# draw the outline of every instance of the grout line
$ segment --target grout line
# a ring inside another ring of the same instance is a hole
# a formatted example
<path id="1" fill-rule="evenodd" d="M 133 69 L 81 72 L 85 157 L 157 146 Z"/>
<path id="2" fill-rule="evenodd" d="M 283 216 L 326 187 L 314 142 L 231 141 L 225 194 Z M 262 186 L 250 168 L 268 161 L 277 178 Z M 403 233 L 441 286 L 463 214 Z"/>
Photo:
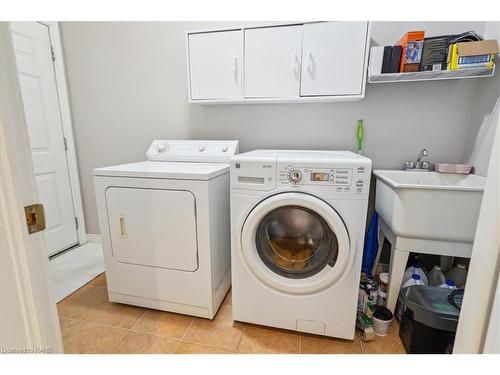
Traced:
<path id="1" fill-rule="evenodd" d="M 248 328 L 247 324 L 243 323 L 240 324 L 243 324 L 243 327 L 241 331 L 241 335 L 237 345 L 235 349 L 235 353 L 240 354 L 242 354 L 238 352 L 244 335 L 246 331 L 247 326 Z M 233 323 L 234 325 L 235 321 L 233 318 Z M 237 322 L 239 323 L 241 322 Z"/>
<path id="2" fill-rule="evenodd" d="M 363 343 L 363 339 L 362 341 L 361 336 L 357 329 L 356 328 L 356 333 L 358 337 L 359 342 L 361 347 L 362 354 L 366 354 L 365 351 Z"/>
<path id="3" fill-rule="evenodd" d="M 193 344 L 201 346 L 204 346 L 212 348 L 224 350 L 237 354 L 241 354 L 243 353 L 238 353 L 234 350 L 233 350 L 219 346 L 210 344 L 202 344 L 198 342 L 182 339 L 182 341 L 178 344 L 182 343 L 186 343 Z"/>
<path id="4" fill-rule="evenodd" d="M 133 329 L 144 317 L 148 312 L 150 310 L 146 309 L 145 310 L 144 312 L 136 321 L 129 329 L 131 331 L 133 331 Z"/>
<path id="5" fill-rule="evenodd" d="M 194 319 L 191 319 L 191 321 L 189 325 L 184 333 L 181 338 L 180 337 L 176 346 L 172 352 L 172 354 L 175 354 L 176 351 L 180 345 L 182 341 L 187 334 L 187 333 L 191 327 L 194 322 Z"/>

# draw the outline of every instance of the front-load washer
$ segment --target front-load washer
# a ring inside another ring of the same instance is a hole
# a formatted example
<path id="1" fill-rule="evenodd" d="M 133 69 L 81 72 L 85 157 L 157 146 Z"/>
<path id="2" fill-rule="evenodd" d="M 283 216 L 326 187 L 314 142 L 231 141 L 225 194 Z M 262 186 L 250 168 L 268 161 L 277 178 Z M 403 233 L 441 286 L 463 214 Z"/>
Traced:
<path id="1" fill-rule="evenodd" d="M 231 166 L 232 288 L 232 306 L 234 320 L 316 334 L 349 339 L 354 339 L 357 302 L 367 210 L 371 170 L 371 162 L 368 158 L 346 151 L 308 151 L 256 150 L 231 157 Z"/>
<path id="2" fill-rule="evenodd" d="M 238 141 L 171 141 L 155 140 L 148 149 L 146 161 L 95 169 L 93 173 L 107 280 L 107 287 L 110 301 L 208 318 L 213 318 L 230 286 L 230 250 L 229 165 L 230 157 L 238 152 Z"/>

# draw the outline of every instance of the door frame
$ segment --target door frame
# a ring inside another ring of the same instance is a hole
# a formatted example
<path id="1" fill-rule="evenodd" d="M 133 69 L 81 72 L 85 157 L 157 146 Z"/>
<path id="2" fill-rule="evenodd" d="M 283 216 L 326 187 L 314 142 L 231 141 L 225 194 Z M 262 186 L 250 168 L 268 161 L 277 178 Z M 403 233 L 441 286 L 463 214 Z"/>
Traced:
<path id="1" fill-rule="evenodd" d="M 63 348 L 58 318 L 49 269 L 49 261 L 46 255 L 43 231 L 28 234 L 24 207 L 38 202 L 38 198 L 28 134 L 23 108 L 10 27 L 8 22 L 0 22 L 0 224 L 0 249 L 2 256 L 11 261 L 0 262 L 0 274 L 15 275 L 5 279 L 6 284 L 1 290 L 9 292 L 1 298 L 8 298 L 8 315 L 17 317 L 12 321 L 0 321 L 1 332 L 0 345 L 3 349 L 24 352 L 63 353 Z"/>
<path id="2" fill-rule="evenodd" d="M 79 246 L 87 242 L 84 213 L 81 195 L 80 182 L 78 170 L 78 163 L 73 132 L 73 126 L 65 69 L 64 57 L 60 32 L 59 23 L 55 21 L 36 21 L 39 23 L 48 27 L 50 42 L 55 58 L 53 62 L 60 115 L 61 119 L 63 136 L 66 138 L 67 146 L 66 155 L 74 212 L 75 216 L 78 221 L 77 236 Z"/>

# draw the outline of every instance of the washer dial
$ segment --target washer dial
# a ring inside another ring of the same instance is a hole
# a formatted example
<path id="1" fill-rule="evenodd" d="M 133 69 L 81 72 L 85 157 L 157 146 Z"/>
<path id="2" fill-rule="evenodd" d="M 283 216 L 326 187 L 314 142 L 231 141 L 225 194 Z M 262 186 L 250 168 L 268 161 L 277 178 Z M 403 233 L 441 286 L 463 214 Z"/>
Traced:
<path id="1" fill-rule="evenodd" d="M 299 170 L 293 169 L 288 172 L 288 179 L 292 184 L 296 184 L 297 183 L 301 180 L 302 176 L 302 174 Z"/>

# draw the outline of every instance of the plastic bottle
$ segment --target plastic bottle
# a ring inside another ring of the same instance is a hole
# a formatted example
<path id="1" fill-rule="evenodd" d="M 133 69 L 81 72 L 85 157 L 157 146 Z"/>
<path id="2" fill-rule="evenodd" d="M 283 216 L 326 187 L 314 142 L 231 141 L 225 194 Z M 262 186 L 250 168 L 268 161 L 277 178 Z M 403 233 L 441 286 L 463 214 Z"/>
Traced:
<path id="1" fill-rule="evenodd" d="M 412 266 L 408 267 L 405 272 L 403 278 L 403 283 L 408 280 L 411 279 L 413 274 L 416 274 L 420 276 L 420 279 L 423 285 L 428 285 L 428 281 L 424 271 L 423 271 L 421 267 L 421 263 L 419 261 L 415 261 L 412 265 Z"/>
<path id="2" fill-rule="evenodd" d="M 427 275 L 428 285 L 434 286 L 438 286 L 446 283 L 446 278 L 442 271 L 441 266 L 437 265 L 435 265 L 428 273 Z"/>
<path id="3" fill-rule="evenodd" d="M 446 275 L 447 279 L 450 279 L 455 281 L 457 287 L 460 288 L 464 288 L 466 281 L 467 276 L 467 272 L 465 268 L 465 264 L 459 263 L 449 271 Z"/>
<path id="4" fill-rule="evenodd" d="M 453 289 L 457 289 L 456 285 L 455 287 L 455 282 L 453 280 L 447 279 L 445 283 L 438 286 L 442 288 Z"/>
<path id="5" fill-rule="evenodd" d="M 413 274 L 410 279 L 406 280 L 402 285 L 401 288 L 404 288 L 409 286 L 418 285 L 424 285 L 419 274 Z"/>

